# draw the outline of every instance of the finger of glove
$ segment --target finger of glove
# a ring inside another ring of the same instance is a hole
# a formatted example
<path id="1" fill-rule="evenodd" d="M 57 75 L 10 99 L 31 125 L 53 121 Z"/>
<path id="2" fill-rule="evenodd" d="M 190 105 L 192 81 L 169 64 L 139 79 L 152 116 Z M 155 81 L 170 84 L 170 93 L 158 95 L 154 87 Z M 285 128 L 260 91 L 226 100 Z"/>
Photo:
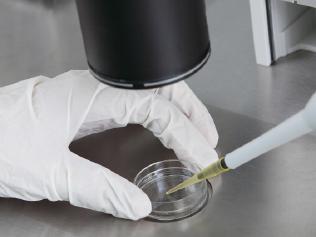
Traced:
<path id="1" fill-rule="evenodd" d="M 133 184 L 127 180 L 106 168 L 85 159 L 73 153 L 69 152 L 69 155 L 61 166 L 58 173 L 58 189 L 62 199 L 68 201 L 73 205 L 98 211 L 110 214 L 116 217 L 134 220 L 137 220 L 147 216 L 152 211 L 151 202 L 145 193 Z"/>
<path id="2" fill-rule="evenodd" d="M 143 122 L 141 118 L 138 122 L 153 132 L 154 135 L 160 139 L 160 140 L 165 146 L 174 150 L 179 159 L 192 162 L 203 168 L 218 159 L 218 156 L 216 152 L 206 139 L 196 127 L 191 120 L 190 120 L 172 103 L 161 96 L 155 96 L 157 97 L 152 101 L 146 118 Z M 139 118 L 143 117 L 144 109 L 140 108 L 135 110 L 131 117 L 134 118 L 134 123 Z M 142 116 L 136 116 L 140 114 Z"/>
<path id="3" fill-rule="evenodd" d="M 87 127 L 87 132 L 91 127 L 95 130 L 124 126 L 129 123 L 140 124 L 152 131 L 161 141 L 165 146 L 174 150 L 178 158 L 196 163 L 201 167 L 204 167 L 217 159 L 218 155 L 202 134 L 194 125 L 183 113 L 178 107 L 164 97 L 147 91 L 130 91 L 110 88 L 101 92 L 95 100 L 87 117 L 88 118 L 83 127 Z M 98 126 L 95 125 L 99 121 Z"/>
<path id="4" fill-rule="evenodd" d="M 192 123 L 208 141 L 212 148 L 215 148 L 218 142 L 218 133 L 215 125 L 213 119 L 205 106 L 197 97 L 194 93 L 185 82 L 181 81 L 181 82 L 168 86 L 163 87 L 158 90 L 158 94 L 163 96 L 176 105 L 179 109 L 181 111 L 189 118 Z"/>
<path id="5" fill-rule="evenodd" d="M 143 90 L 139 91 L 127 90 L 109 87 L 102 90 L 96 97 L 91 105 L 91 106 L 84 122 L 81 126 L 79 131 L 76 136 L 76 139 L 86 136 L 90 134 L 96 133 L 110 129 L 115 128 L 121 127 L 125 127 L 129 123 L 133 123 L 131 116 L 136 109 L 139 113 L 138 116 L 137 121 L 141 120 L 141 118 L 146 117 L 151 101 L 155 96 L 152 90 Z M 143 117 L 139 114 L 143 112 Z M 140 106 L 143 111 L 141 111 L 139 110 Z"/>

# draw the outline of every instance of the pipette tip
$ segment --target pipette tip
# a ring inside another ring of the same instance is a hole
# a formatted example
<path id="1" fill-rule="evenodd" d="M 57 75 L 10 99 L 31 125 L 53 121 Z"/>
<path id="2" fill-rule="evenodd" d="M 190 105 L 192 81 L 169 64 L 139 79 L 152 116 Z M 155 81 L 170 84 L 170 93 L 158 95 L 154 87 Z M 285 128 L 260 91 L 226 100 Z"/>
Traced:
<path id="1" fill-rule="evenodd" d="M 204 169 L 200 172 L 189 178 L 185 180 L 181 183 L 167 191 L 165 195 L 169 195 L 180 190 L 192 185 L 200 182 L 206 179 L 209 179 L 217 176 L 225 172 L 229 171 L 229 168 L 226 167 L 226 163 L 224 166 L 224 157 L 213 163 L 209 166 Z"/>
<path id="2" fill-rule="evenodd" d="M 201 181 L 202 181 L 197 178 L 197 175 L 195 175 L 185 180 L 176 186 L 172 188 L 166 192 L 166 195 L 169 195 L 180 190 L 192 185 Z"/>

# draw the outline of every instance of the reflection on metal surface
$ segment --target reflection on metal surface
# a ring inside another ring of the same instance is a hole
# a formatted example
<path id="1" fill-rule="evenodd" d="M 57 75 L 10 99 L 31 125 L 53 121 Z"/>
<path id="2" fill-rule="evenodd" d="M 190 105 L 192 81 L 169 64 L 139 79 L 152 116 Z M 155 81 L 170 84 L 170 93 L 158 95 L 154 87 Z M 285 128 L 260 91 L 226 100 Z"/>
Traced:
<path id="1" fill-rule="evenodd" d="M 28 8 L 33 7 L 40 7 L 46 9 L 57 9 L 65 6 L 66 5 L 71 4 L 74 2 L 71 0 L 8 0 L 7 3 L 18 6 L 22 7 L 23 6 Z"/>
<path id="2" fill-rule="evenodd" d="M 36 1 L 32 4 L 26 0 L 0 0 L 0 69 L 1 75 L 0 86 L 11 84 L 20 80 L 40 75 L 50 76 L 52 77 L 69 70 L 74 69 L 87 69 L 86 60 L 80 30 L 76 9 L 73 1 Z M 44 7 L 51 6 L 52 8 Z"/>

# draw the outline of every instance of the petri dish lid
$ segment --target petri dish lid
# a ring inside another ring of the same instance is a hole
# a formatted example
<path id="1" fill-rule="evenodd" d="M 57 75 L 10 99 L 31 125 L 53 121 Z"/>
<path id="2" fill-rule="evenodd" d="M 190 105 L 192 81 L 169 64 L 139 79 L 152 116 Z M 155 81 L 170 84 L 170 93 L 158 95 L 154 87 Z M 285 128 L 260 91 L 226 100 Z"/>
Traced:
<path id="1" fill-rule="evenodd" d="M 134 184 L 144 191 L 148 196 L 151 201 L 152 207 L 152 212 L 148 217 L 152 219 L 162 221 L 170 221 L 182 219 L 193 215 L 198 212 L 207 204 L 209 196 L 208 181 L 204 181 L 169 195 L 165 195 L 167 191 L 181 182 L 190 177 L 200 169 L 195 165 L 186 161 L 174 160 L 166 160 L 160 162 L 154 163 L 141 170 L 134 179 Z"/>

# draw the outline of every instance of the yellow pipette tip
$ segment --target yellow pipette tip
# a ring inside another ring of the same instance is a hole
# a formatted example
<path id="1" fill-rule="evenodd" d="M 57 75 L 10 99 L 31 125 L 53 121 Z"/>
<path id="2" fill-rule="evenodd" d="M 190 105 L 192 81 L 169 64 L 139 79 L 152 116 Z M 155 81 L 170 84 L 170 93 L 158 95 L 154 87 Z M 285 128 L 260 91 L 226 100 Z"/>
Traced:
<path id="1" fill-rule="evenodd" d="M 200 182 L 200 180 L 198 180 L 197 175 L 196 175 L 192 176 L 193 177 L 187 179 L 176 186 L 167 191 L 166 194 L 169 195 L 180 190 L 185 188 L 196 183 Z"/>
<path id="2" fill-rule="evenodd" d="M 167 191 L 165 195 L 169 195 L 180 190 L 192 185 L 200 182 L 206 179 L 209 179 L 217 176 L 225 172 L 229 171 L 229 169 L 223 167 L 222 162 L 224 158 L 222 158 L 217 161 L 213 163 L 204 169 L 200 172 L 189 178 L 185 180 L 181 183 Z"/>

